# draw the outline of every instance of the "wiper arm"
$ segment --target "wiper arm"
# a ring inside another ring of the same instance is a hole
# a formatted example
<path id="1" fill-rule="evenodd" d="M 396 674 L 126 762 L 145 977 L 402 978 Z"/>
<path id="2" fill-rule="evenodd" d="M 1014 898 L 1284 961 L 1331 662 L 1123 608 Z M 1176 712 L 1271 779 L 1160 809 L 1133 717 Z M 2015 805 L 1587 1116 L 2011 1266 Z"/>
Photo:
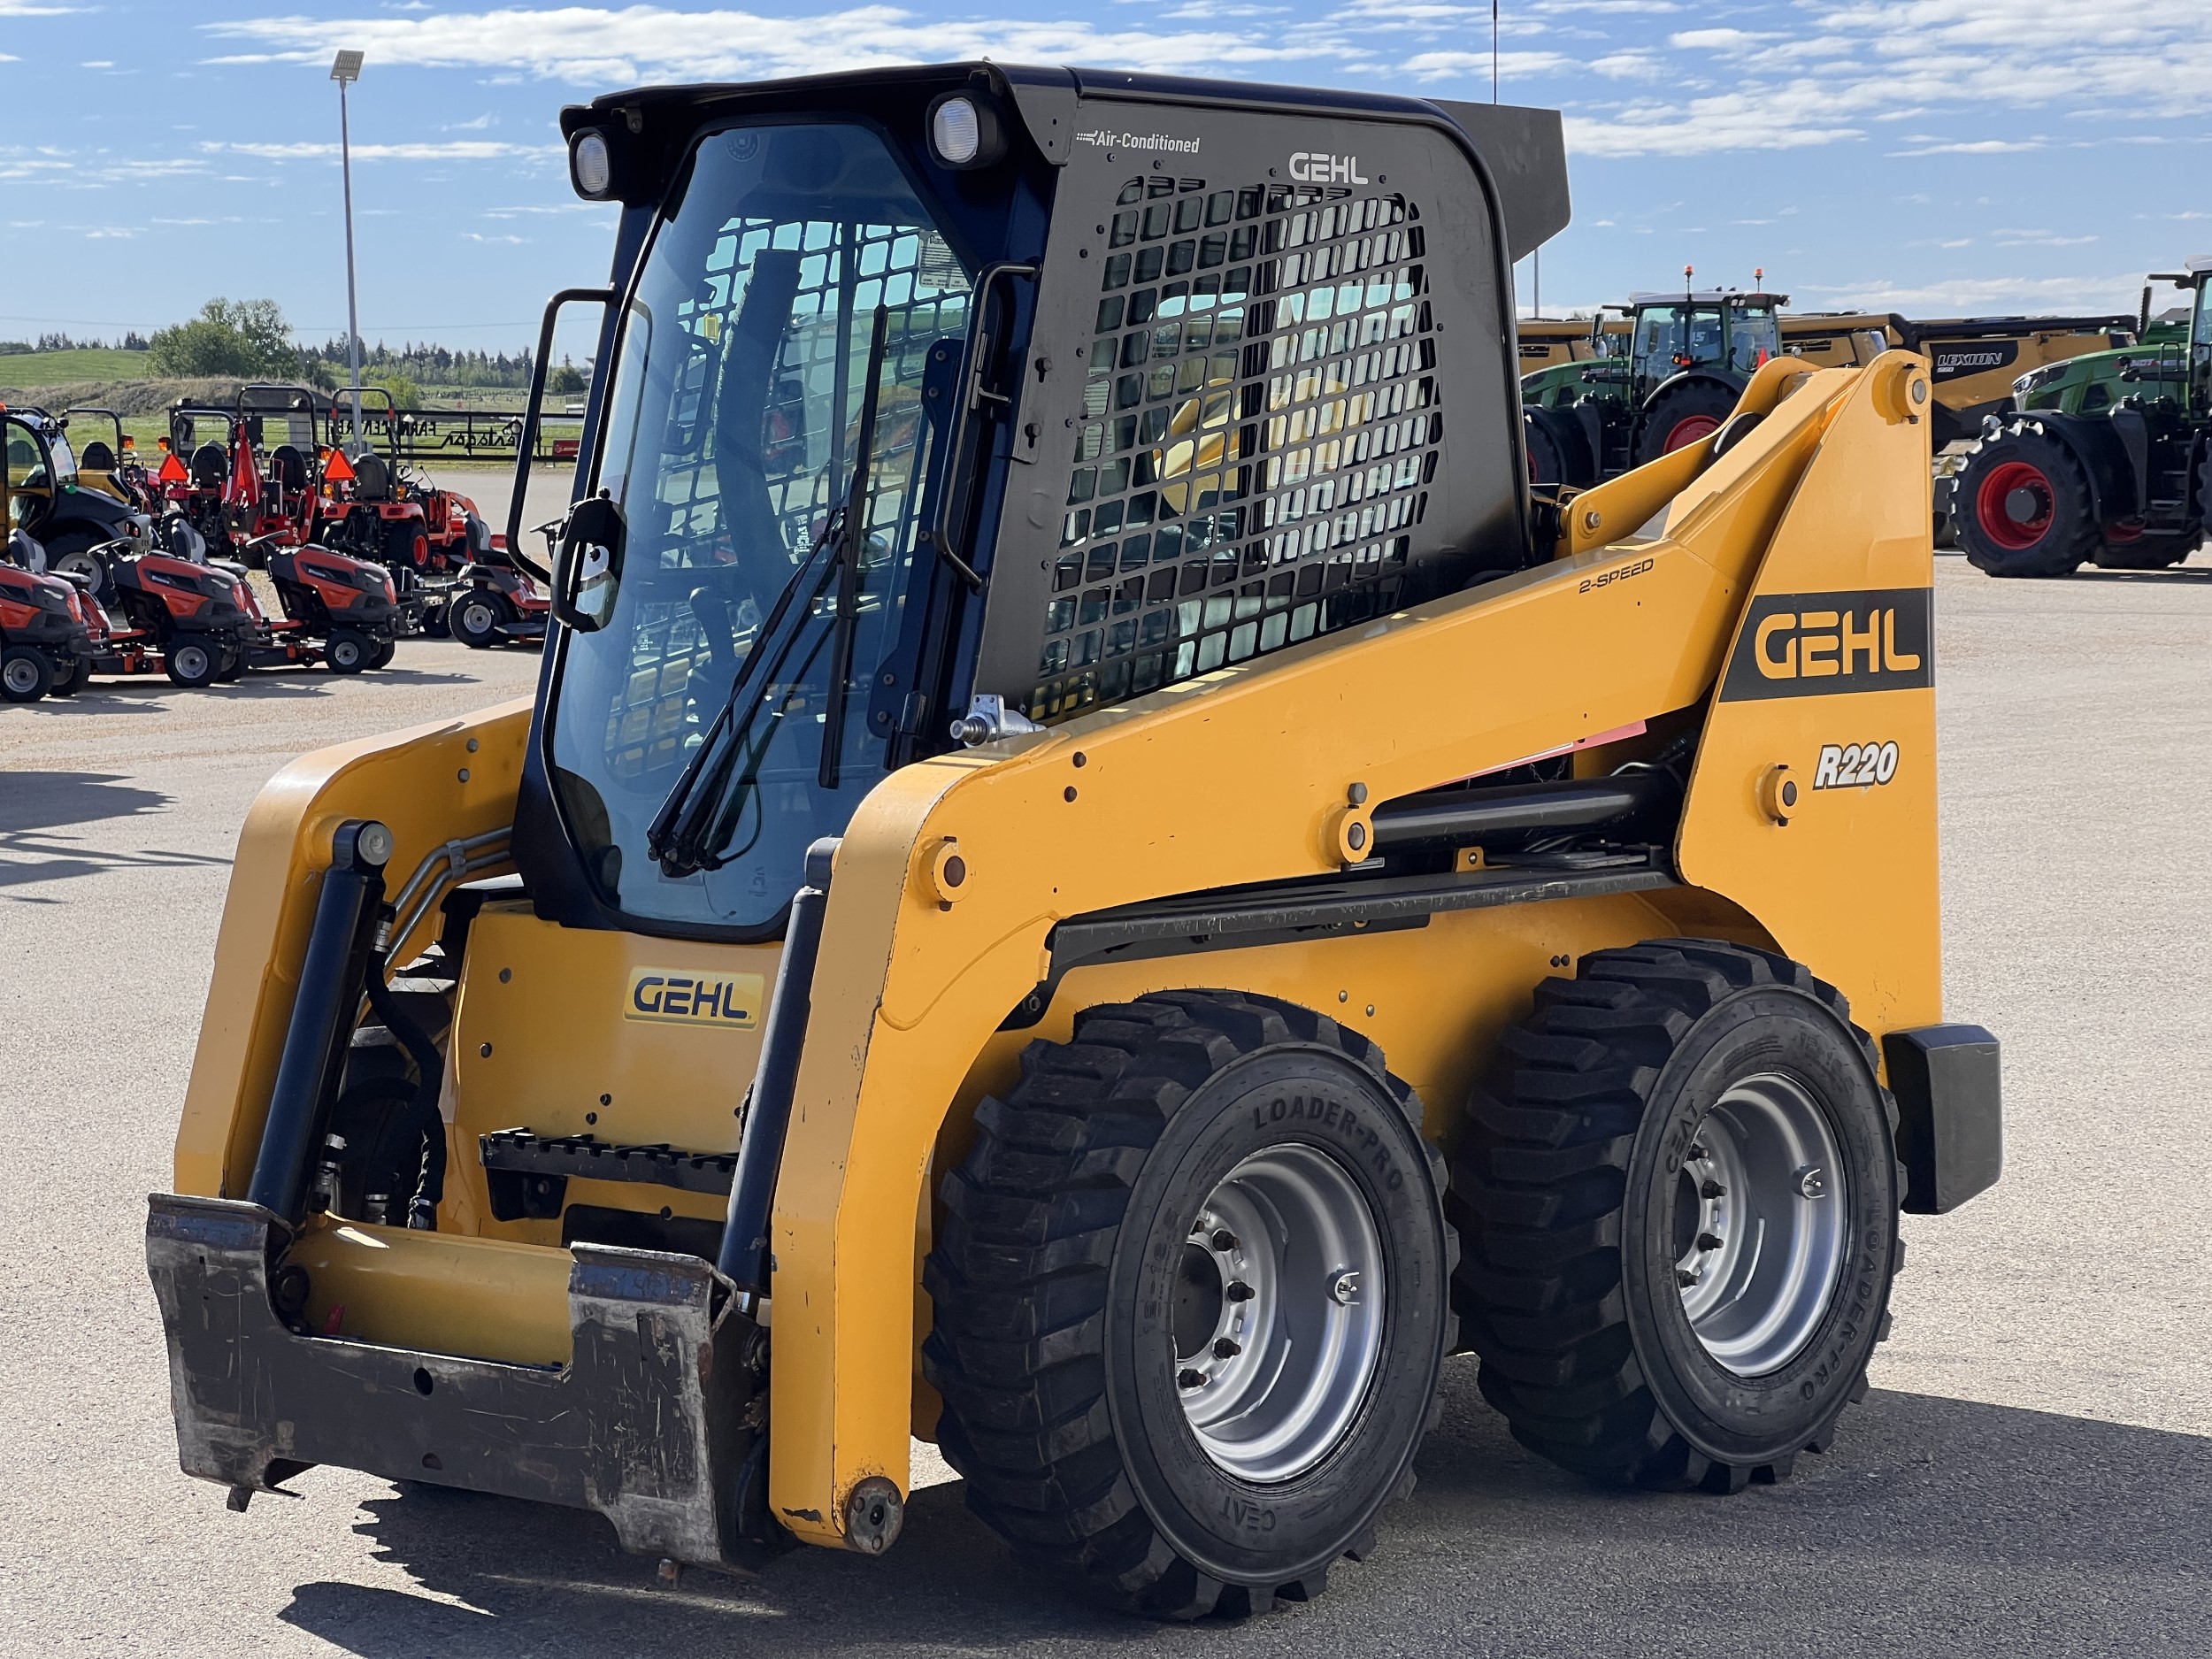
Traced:
<path id="1" fill-rule="evenodd" d="M 835 627 L 826 699 L 824 738 L 818 777 L 823 789 L 836 789 L 839 784 L 849 680 L 857 623 L 861 557 L 867 536 L 867 512 L 882 372 L 887 350 L 888 311 L 879 303 L 875 311 L 850 481 L 839 522 L 837 547 L 832 557 L 839 562 L 839 581 L 835 611 Z"/>
<path id="2" fill-rule="evenodd" d="M 776 635 L 824 549 L 832 545 L 836 526 L 828 521 L 778 594 L 704 738 L 654 817 L 647 836 L 647 850 L 671 879 L 691 874 L 705 866 L 702 843 L 718 815 L 715 809 L 739 755 L 737 713 L 764 663 L 769 679 L 780 665 L 799 630 L 793 626 L 788 640 L 778 643 Z M 805 608 L 810 608 L 813 595 L 809 593 Z"/>

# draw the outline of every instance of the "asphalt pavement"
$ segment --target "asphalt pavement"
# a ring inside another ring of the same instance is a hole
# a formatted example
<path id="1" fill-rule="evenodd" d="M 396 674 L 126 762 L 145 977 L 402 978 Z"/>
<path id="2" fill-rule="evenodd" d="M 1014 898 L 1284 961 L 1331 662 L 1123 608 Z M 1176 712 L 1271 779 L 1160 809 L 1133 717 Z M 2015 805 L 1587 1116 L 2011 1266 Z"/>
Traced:
<path id="1" fill-rule="evenodd" d="M 2212 800 L 2212 569 L 1999 584 L 1946 558 L 1937 583 L 1948 1012 L 2002 1036 L 2009 1141 L 2003 1184 L 1952 1217 L 1906 1218 L 1911 1256 L 1870 1394 L 1827 1455 L 1802 1459 L 1793 1479 L 1728 1498 L 1598 1491 L 1519 1450 L 1477 1394 L 1471 1358 L 1448 1366 L 1446 1418 L 1423 1448 L 1417 1495 L 1390 1511 L 1374 1558 L 1340 1566 L 1325 1597 L 1240 1626 L 1154 1627 L 1091 1609 L 1022 1569 L 975 1519 L 940 1463 L 913 1501 L 902 1541 L 883 1560 L 801 1550 L 754 1582 L 693 1572 L 665 1590 L 595 1517 L 315 1469 L 242 1517 L 177 1471 L 160 1332 L 142 1258 L 145 1194 L 164 1187 L 238 826 L 264 779 L 305 749 L 529 693 L 537 656 L 411 641 L 382 674 L 268 674 L 205 692 L 104 682 L 74 700 L 0 709 L 0 1654 L 356 1654 L 369 1659 L 556 1654 L 2001 1655 L 2212 1652 L 2212 1044 L 2207 1033 L 2212 902 L 2202 845 Z"/>

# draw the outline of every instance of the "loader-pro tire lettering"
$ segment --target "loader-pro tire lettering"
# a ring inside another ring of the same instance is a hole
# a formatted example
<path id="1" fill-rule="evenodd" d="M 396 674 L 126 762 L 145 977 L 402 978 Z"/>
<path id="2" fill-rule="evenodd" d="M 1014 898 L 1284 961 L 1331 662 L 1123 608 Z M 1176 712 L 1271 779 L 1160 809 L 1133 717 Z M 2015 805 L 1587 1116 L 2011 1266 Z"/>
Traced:
<path id="1" fill-rule="evenodd" d="M 1467 1247 L 1456 1280 L 1463 1329 L 1481 1359 L 1479 1386 L 1522 1443 L 1564 1467 L 1603 1481 L 1726 1492 L 1787 1475 L 1799 1452 L 1825 1449 L 1846 1406 L 1864 1395 L 1867 1358 L 1886 1329 L 1902 1171 L 1895 1158 L 1895 1105 L 1878 1083 L 1873 1049 L 1836 990 L 1786 957 L 1730 943 L 1672 939 L 1586 956 L 1575 979 L 1547 979 L 1530 1018 L 1506 1035 L 1493 1071 L 1473 1093 L 1454 1171 L 1452 1213 Z"/>
<path id="2" fill-rule="evenodd" d="M 1295 1005 L 1231 993 L 1171 992 L 1079 1013 L 1071 1043 L 1031 1045 L 1017 1087 L 978 1108 L 976 1147 L 942 1188 L 949 1217 L 924 1273 L 936 1310 L 924 1366 L 946 1402 L 939 1438 L 976 1512 L 1025 1555 L 1083 1578 L 1131 1611 L 1166 1618 L 1243 1615 L 1319 1594 L 1333 1562 L 1371 1549 L 1378 1512 L 1412 1486 L 1412 1454 L 1438 1410 L 1437 1375 L 1454 1337 L 1446 1289 L 1455 1247 L 1440 1207 L 1441 1161 L 1421 1138 L 1419 1103 L 1365 1038 Z M 1283 1362 L 1284 1382 L 1252 1386 L 1238 1369 L 1290 1353 L 1263 1347 L 1275 1323 L 1302 1320 L 1313 1349 L 1366 1357 L 1356 1380 L 1333 1371 L 1308 1393 L 1294 1359 Z M 1333 1214 L 1341 1222 L 1347 1262 L 1302 1259 Z M 1217 1416 L 1206 1388 L 1238 1389 Z M 1274 1417 L 1293 1398 L 1312 1407 Z"/>

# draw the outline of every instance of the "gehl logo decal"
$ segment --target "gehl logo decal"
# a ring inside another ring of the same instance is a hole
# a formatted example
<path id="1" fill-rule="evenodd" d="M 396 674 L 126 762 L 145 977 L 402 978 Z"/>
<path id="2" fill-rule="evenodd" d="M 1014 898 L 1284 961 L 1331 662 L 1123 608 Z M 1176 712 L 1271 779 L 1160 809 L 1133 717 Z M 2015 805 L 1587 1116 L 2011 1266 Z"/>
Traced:
<path id="1" fill-rule="evenodd" d="M 1357 155 L 1341 156 L 1320 152 L 1294 152 L 1288 158 L 1288 173 L 1293 180 L 1313 184 L 1365 184 L 1370 181 L 1360 173 Z"/>
<path id="2" fill-rule="evenodd" d="M 1832 695 L 1930 687 L 1933 680 L 1931 588 L 1756 595 L 1737 641 L 1722 687 L 1721 701 Z"/>
<path id="3" fill-rule="evenodd" d="M 730 1029 L 751 1029 L 759 1023 L 764 985 L 763 976 L 752 973 L 718 974 L 695 971 L 642 967 L 632 969 L 624 1014 L 626 1019 Z"/>

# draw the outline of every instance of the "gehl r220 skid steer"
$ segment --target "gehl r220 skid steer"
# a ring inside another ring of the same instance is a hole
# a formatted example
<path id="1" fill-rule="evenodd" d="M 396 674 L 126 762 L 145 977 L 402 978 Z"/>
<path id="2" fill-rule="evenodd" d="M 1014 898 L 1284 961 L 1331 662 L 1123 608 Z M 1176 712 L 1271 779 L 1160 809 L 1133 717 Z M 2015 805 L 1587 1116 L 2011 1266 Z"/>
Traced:
<path id="1" fill-rule="evenodd" d="M 971 65 L 614 96 L 564 115 L 578 190 L 622 205 L 611 285 L 555 300 L 605 310 L 580 481 L 551 572 L 557 613 L 535 703 L 319 753 L 279 774 L 244 828 L 175 1163 L 149 1223 L 184 1468 L 246 1502 L 317 1463 L 602 1511 L 629 1548 L 684 1563 L 750 1567 L 794 1540 L 880 1553 L 902 1531 L 911 1433 L 941 1445 L 976 1510 L 1018 1550 L 1148 1615 L 1238 1614 L 1315 1594 L 1403 1492 L 1455 1352 L 1525 1445 L 1599 1480 L 1731 1491 L 1828 1446 L 1887 1325 L 1901 1210 L 1947 1210 L 1998 1175 L 1995 1040 L 1940 1020 L 1926 364 L 1895 351 L 1853 371 L 1767 363 L 1717 433 L 1571 498 L 1531 498 L 1517 388 L 1509 265 L 1567 219 L 1555 114 L 1270 88 Z"/>

